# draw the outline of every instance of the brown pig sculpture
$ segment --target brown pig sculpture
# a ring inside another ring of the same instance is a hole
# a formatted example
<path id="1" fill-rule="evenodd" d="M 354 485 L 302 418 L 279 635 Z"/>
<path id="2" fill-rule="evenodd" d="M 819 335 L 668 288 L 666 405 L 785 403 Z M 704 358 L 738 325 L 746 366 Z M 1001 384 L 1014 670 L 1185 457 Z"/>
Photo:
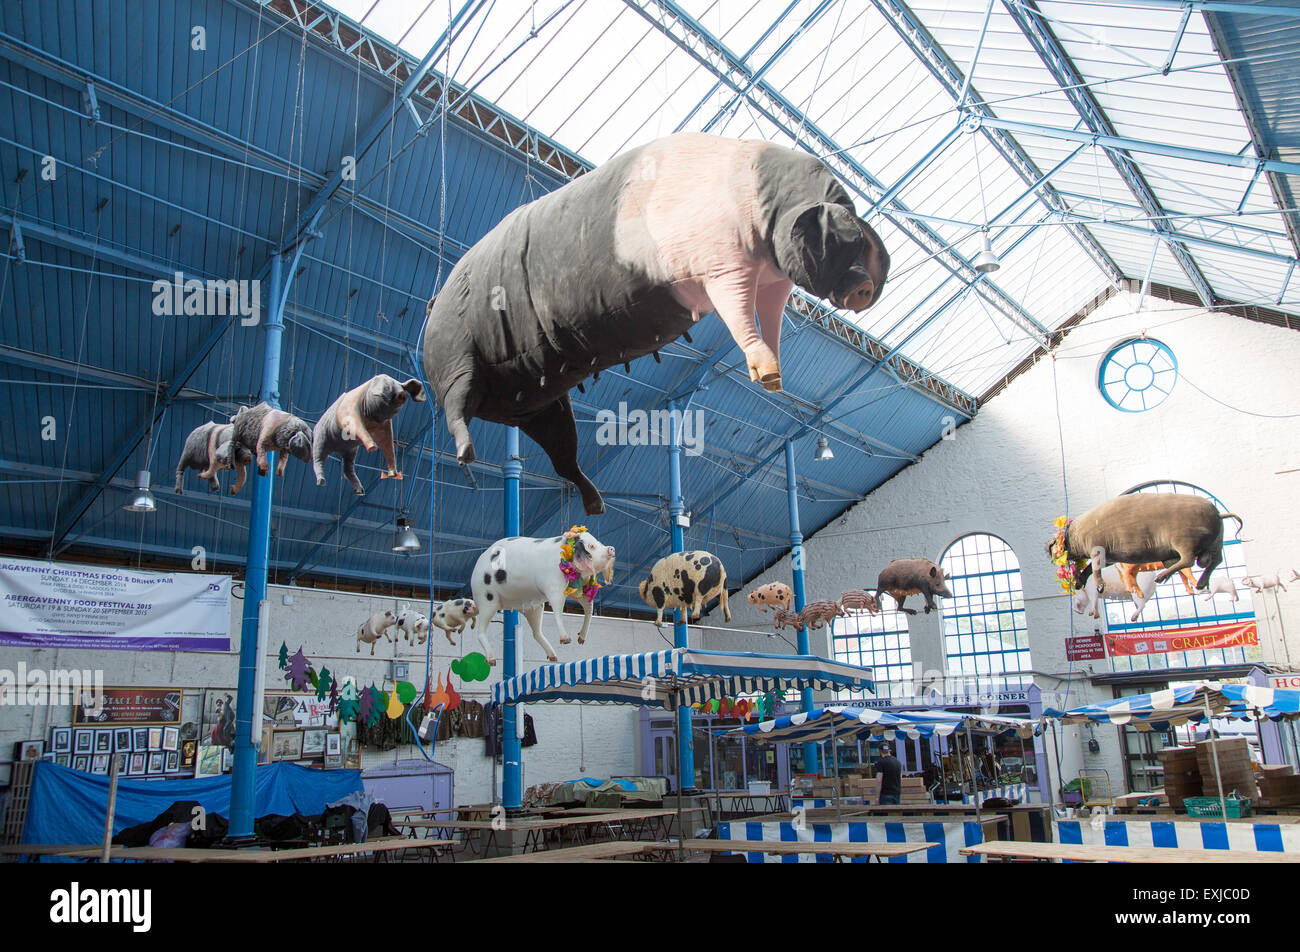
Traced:
<path id="1" fill-rule="evenodd" d="M 925 598 L 925 613 L 929 613 L 936 608 L 933 596 L 953 597 L 946 584 L 947 575 L 944 570 L 930 560 L 922 558 L 894 559 L 879 574 L 876 593 L 877 601 L 881 593 L 888 593 L 893 597 L 898 610 L 908 614 L 916 614 L 915 610 L 903 607 L 904 600 L 908 595 L 919 594 Z"/>
<path id="2" fill-rule="evenodd" d="M 605 368 L 651 354 L 689 331 L 702 316 L 716 311 L 742 352 L 752 381 L 773 392 L 782 389 L 779 349 L 784 307 L 795 285 L 840 307 L 860 312 L 879 301 L 889 270 L 889 256 L 878 234 L 856 214 L 850 195 L 825 164 L 810 154 L 761 141 L 742 141 L 684 132 L 639 146 L 510 214 L 462 256 L 429 306 L 422 350 L 426 378 L 442 407 L 462 465 L 477 458 L 468 425 L 475 417 L 519 427 L 545 450 L 558 474 L 578 486 L 588 515 L 605 511 L 601 495 L 577 464 L 578 436 L 568 391 Z"/>

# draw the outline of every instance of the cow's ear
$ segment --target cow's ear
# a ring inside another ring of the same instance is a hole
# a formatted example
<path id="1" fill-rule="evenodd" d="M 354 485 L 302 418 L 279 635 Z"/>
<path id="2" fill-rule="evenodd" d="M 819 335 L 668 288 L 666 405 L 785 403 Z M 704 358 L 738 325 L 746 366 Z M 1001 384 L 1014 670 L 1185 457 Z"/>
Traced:
<path id="1" fill-rule="evenodd" d="M 426 398 L 423 386 L 417 379 L 411 378 L 401 385 L 404 390 L 406 390 L 413 400 L 420 402 L 425 402 Z"/>

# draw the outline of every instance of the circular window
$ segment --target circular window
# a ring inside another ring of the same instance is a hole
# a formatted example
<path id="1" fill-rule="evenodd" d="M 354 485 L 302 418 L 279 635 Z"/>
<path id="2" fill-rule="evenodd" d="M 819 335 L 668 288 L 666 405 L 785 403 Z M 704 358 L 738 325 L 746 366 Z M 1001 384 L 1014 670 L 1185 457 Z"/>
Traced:
<path id="1" fill-rule="evenodd" d="M 1111 348 L 1102 360 L 1098 371 L 1098 386 L 1103 396 L 1112 407 L 1125 412 L 1141 412 L 1158 406 L 1169 396 L 1177 379 L 1177 362 L 1172 352 L 1164 343 L 1148 338 L 1134 338 L 1120 343 Z"/>

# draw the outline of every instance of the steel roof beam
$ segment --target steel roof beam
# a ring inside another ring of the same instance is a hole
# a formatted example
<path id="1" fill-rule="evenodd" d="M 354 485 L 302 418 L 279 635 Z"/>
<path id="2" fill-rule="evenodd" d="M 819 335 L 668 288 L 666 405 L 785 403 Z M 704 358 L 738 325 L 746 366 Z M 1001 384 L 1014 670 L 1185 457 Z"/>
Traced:
<path id="1" fill-rule="evenodd" d="M 965 113 L 982 119 L 993 118 L 993 114 L 972 86 L 972 75 L 964 74 L 907 5 L 897 0 L 872 0 L 875 7 Z M 1068 211 L 1068 205 L 1053 186 L 1048 183 L 1051 173 L 1044 175 L 1033 160 L 1014 138 L 985 124 L 984 135 L 1013 170 L 1036 191 L 1037 197 L 1046 207 L 1059 211 Z M 1113 283 L 1123 278 L 1123 272 L 1105 250 L 1085 228 L 1070 228 L 1072 235 L 1083 249 Z"/>
<path id="2" fill-rule="evenodd" d="M 753 71 L 673 0 L 623 0 L 702 66 L 750 101 L 751 105 L 802 148 L 838 172 L 853 190 L 869 203 L 886 190 L 885 186 L 854 159 L 832 138 L 765 80 L 755 80 Z M 884 215 L 902 232 L 931 255 L 940 266 L 971 281 L 977 273 L 966 258 L 949 248 L 944 240 L 924 223 L 892 215 L 885 210 Z M 986 282 L 985 300 L 1008 315 L 1036 323 L 1033 317 L 1021 304 L 992 282 Z M 894 205 L 904 212 L 911 211 L 895 199 Z"/>
<path id="3" fill-rule="evenodd" d="M 1121 141 L 1113 125 L 1047 23 L 1034 0 L 1003 0 L 1005 8 L 1040 58 L 1092 134 Z M 1158 220 L 1164 213 L 1163 208 L 1137 165 L 1119 145 L 1107 148 L 1107 155 L 1118 173 L 1149 215 Z M 1216 299 L 1215 293 L 1192 256 L 1173 236 L 1167 223 L 1157 220 L 1152 225 L 1167 241 L 1168 246 L 1204 306 L 1211 307 Z M 1001 124 L 1002 120 L 982 120 Z"/>
<path id="4" fill-rule="evenodd" d="M 1300 6 L 1258 4 L 1260 3 L 1223 2 L 1223 0 L 1120 0 L 1115 6 L 1143 7 L 1178 11 L 1186 7 L 1206 13 L 1225 13 L 1246 14 L 1254 16 L 1275 16 L 1285 18 L 1300 18 Z M 1080 3 L 1095 7 L 1097 0 L 1056 0 L 1063 3 Z"/>

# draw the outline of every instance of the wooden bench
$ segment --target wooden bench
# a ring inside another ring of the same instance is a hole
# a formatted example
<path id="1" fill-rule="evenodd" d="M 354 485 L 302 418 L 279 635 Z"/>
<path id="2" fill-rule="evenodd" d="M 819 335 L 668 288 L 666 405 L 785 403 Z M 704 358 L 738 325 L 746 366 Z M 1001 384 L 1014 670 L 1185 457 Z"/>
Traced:
<path id="1" fill-rule="evenodd" d="M 615 858 L 668 852 L 676 849 L 675 843 L 667 841 L 614 841 L 574 847 L 553 849 L 515 855 L 496 857 L 474 861 L 484 863 L 557 863 L 613 859 Z"/>
<path id="2" fill-rule="evenodd" d="M 1300 863 L 1300 853 L 1265 852 L 1194 849 L 1014 842 L 990 842 L 960 849 L 961 854 L 1008 860 L 1016 860 L 1148 863 Z"/>

